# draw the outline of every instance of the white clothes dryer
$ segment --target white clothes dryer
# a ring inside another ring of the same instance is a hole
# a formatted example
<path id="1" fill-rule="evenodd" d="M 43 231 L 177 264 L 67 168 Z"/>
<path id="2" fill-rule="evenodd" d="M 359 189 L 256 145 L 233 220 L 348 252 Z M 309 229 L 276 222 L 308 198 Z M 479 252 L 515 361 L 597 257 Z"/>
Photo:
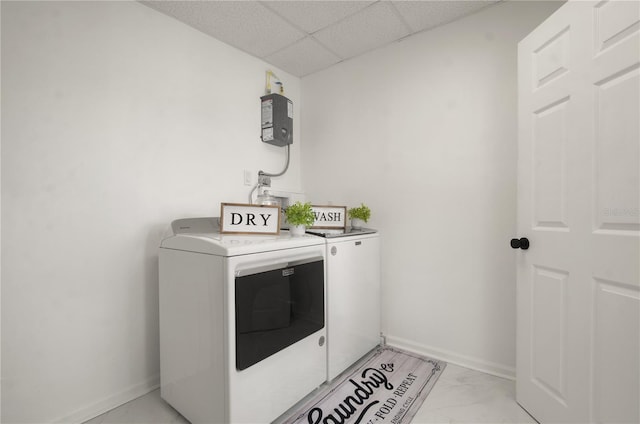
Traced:
<path id="1" fill-rule="evenodd" d="M 270 423 L 326 380 L 325 244 L 323 239 L 310 235 L 291 237 L 285 230 L 278 236 L 254 236 L 220 235 L 216 218 L 197 218 L 173 221 L 169 235 L 162 241 L 159 252 L 161 396 L 192 423 Z"/>

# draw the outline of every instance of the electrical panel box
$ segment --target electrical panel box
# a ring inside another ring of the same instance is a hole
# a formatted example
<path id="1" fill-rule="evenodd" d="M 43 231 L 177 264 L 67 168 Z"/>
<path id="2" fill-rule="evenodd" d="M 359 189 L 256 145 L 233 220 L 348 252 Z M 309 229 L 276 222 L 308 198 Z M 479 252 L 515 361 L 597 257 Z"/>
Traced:
<path id="1" fill-rule="evenodd" d="M 272 93 L 261 97 L 261 118 L 262 124 L 261 137 L 263 142 L 279 146 L 291 145 L 293 141 L 293 104 L 291 100 L 277 93 Z"/>

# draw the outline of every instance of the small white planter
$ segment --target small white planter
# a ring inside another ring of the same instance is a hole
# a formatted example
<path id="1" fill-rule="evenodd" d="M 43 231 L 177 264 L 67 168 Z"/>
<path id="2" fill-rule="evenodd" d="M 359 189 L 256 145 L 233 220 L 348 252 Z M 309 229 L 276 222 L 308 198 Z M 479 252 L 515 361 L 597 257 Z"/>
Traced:
<path id="1" fill-rule="evenodd" d="M 352 218 L 351 221 L 351 227 L 355 229 L 360 229 L 364 226 L 365 222 L 363 220 L 356 218 Z"/>
<path id="2" fill-rule="evenodd" d="M 289 230 L 292 236 L 301 236 L 305 234 L 306 230 L 306 226 L 304 225 L 290 225 Z"/>

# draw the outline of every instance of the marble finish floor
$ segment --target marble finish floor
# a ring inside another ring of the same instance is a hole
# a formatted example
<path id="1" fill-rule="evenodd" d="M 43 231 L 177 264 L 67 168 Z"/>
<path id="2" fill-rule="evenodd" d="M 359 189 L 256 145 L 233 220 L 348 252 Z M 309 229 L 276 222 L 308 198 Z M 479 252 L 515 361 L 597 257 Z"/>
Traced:
<path id="1" fill-rule="evenodd" d="M 412 421 L 413 424 L 452 423 L 530 423 L 537 423 L 515 402 L 515 382 L 464 368 L 449 363 Z M 188 424 L 187 420 L 160 398 L 159 389 L 86 422 L 85 424 L 164 424 L 174 423 Z"/>

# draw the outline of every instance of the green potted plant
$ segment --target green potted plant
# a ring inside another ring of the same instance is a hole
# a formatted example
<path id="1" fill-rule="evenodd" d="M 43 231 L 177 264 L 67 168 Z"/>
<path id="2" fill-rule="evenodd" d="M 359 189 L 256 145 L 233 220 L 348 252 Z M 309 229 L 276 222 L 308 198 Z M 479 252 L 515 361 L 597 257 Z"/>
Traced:
<path id="1" fill-rule="evenodd" d="M 351 227 L 355 229 L 360 229 L 369 219 L 371 215 L 371 209 L 363 203 L 361 203 L 361 206 L 352 208 L 348 210 L 348 215 L 351 220 Z"/>
<path id="2" fill-rule="evenodd" d="M 304 235 L 306 228 L 312 226 L 315 220 L 315 218 L 310 202 L 302 203 L 298 201 L 287 207 L 285 213 L 289 226 L 289 230 L 293 236 Z"/>

